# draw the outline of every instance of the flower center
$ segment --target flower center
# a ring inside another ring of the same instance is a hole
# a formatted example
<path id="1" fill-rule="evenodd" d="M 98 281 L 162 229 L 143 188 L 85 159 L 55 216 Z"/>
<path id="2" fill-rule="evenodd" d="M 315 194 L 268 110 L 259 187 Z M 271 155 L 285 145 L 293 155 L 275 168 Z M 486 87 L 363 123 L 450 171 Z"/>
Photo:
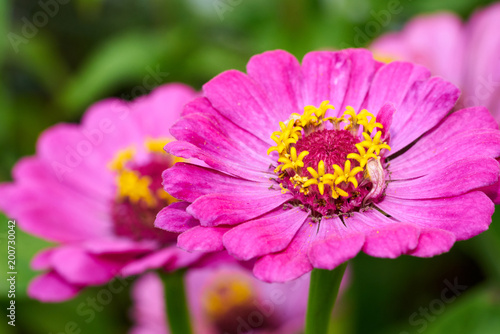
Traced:
<path id="1" fill-rule="evenodd" d="M 274 151 L 278 152 L 277 166 L 273 171 L 279 176 L 276 180 L 284 193 L 290 192 L 295 196 L 290 205 L 304 205 L 310 210 L 313 217 L 340 215 L 359 210 L 380 199 L 383 195 L 386 183 L 386 174 L 383 166 L 383 150 L 390 150 L 390 146 L 382 139 L 382 124 L 378 123 L 375 116 L 364 109 L 358 113 L 348 105 L 342 117 L 326 117 L 326 113 L 334 107 L 324 100 L 319 107 L 306 106 L 302 115 L 294 113 L 286 123 L 280 122 L 280 130 L 272 133 L 271 138 L 277 144 L 268 150 L 268 154 Z"/>
<path id="2" fill-rule="evenodd" d="M 114 231 L 116 235 L 129 237 L 135 240 L 153 239 L 164 243 L 175 241 L 176 236 L 171 233 L 155 228 L 154 221 L 157 214 L 162 208 L 177 200 L 163 190 L 161 176 L 163 171 L 171 166 L 181 159 L 172 156 L 163 151 L 163 147 L 170 140 L 166 139 L 146 139 L 145 148 L 139 152 L 132 146 L 118 152 L 108 166 L 116 175 L 117 194 L 112 206 L 112 217 L 114 225 Z"/>
<path id="3" fill-rule="evenodd" d="M 229 273 L 219 274 L 207 285 L 202 296 L 202 303 L 205 315 L 217 330 L 218 333 L 237 333 L 242 320 L 249 324 L 249 329 L 269 330 L 274 329 L 276 325 L 273 317 L 260 317 L 257 319 L 253 319 L 253 315 L 257 312 L 259 312 L 258 307 L 259 302 L 257 292 L 249 277 L 243 275 L 235 272 Z"/>
<path id="4" fill-rule="evenodd" d="M 343 166 L 349 153 L 356 151 L 355 143 L 358 143 L 358 139 L 346 130 L 331 130 L 323 129 L 312 133 L 305 137 L 300 138 L 295 145 L 296 152 L 310 152 L 303 158 L 304 168 L 308 169 L 306 167 L 316 168 L 319 162 L 322 160 L 328 173 L 333 173 L 333 165 L 337 164 L 338 165 Z"/>

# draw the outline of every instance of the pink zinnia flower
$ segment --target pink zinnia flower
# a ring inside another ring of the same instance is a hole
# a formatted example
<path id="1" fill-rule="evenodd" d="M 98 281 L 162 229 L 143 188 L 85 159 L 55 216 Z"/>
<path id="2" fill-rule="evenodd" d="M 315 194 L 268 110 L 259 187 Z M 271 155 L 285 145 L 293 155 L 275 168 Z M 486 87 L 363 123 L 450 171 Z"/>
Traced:
<path id="1" fill-rule="evenodd" d="M 431 75 L 425 67 L 405 62 L 382 63 L 374 60 L 370 52 L 362 49 L 350 49 L 337 52 L 311 52 L 304 57 L 302 65 L 291 55 L 283 51 L 273 51 L 252 57 L 247 66 L 247 75 L 233 70 L 222 73 L 203 86 L 203 96 L 186 105 L 182 119 L 171 128 L 171 133 L 178 141 L 167 144 L 166 150 L 177 157 L 202 159 L 209 168 L 180 162 L 163 173 L 165 190 L 175 197 L 191 203 L 185 210 L 197 219 L 186 220 L 183 211 L 166 208 L 157 215 L 156 226 L 181 233 L 177 242 L 181 248 L 192 251 L 211 251 L 226 248 L 232 256 L 242 260 L 255 259 L 254 274 L 263 281 L 283 282 L 299 277 L 315 268 L 332 269 L 363 251 L 371 256 L 393 258 L 406 254 L 422 257 L 429 257 L 448 251 L 456 241 L 470 238 L 487 230 L 495 206 L 481 188 L 498 182 L 499 166 L 495 158 L 500 157 L 500 133 L 494 120 L 485 108 L 475 107 L 449 114 L 459 96 L 459 90 L 452 84 Z"/>
<path id="2" fill-rule="evenodd" d="M 466 107 L 485 105 L 500 123 L 500 38 L 498 34 L 500 27 L 500 4 L 495 4 L 474 14 L 465 25 L 459 17 L 451 13 L 442 13 L 420 16 L 411 20 L 405 27 L 403 31 L 389 33 L 379 38 L 372 44 L 371 49 L 378 55 L 389 60 L 405 60 L 421 64 L 430 69 L 433 75 L 439 75 L 457 85 L 463 93 L 457 106 Z"/>
<path id="3" fill-rule="evenodd" d="M 23 230 L 44 239 L 54 242 L 56 246 L 40 252 L 33 260 L 32 265 L 34 269 L 47 271 L 31 282 L 28 291 L 29 295 L 42 301 L 60 301 L 73 297 L 85 286 L 105 284 L 119 273 L 126 275 L 139 274 L 149 268 L 162 268 L 172 270 L 195 261 L 200 255 L 181 251 L 174 245 L 177 235 L 156 229 L 153 225 L 156 214 L 160 209 L 175 200 L 161 188 L 161 172 L 174 164 L 177 159 L 164 152 L 162 148 L 168 140 L 168 129 L 179 117 L 183 105 L 197 95 L 191 88 L 178 84 L 169 84 L 157 89 L 147 96 L 139 98 L 130 103 L 115 99 L 106 100 L 93 105 L 84 115 L 82 125 L 70 124 L 59 124 L 43 132 L 37 144 L 37 155 L 22 159 L 13 169 L 14 182 L 0 185 L 0 208 L 9 216 L 16 219 Z M 173 203 L 174 207 L 184 207 L 182 203 Z"/>
<path id="4" fill-rule="evenodd" d="M 300 333 L 304 325 L 309 282 L 309 276 L 305 276 L 295 281 L 284 284 L 272 283 L 265 283 L 254 278 L 249 271 L 226 259 L 226 263 L 216 267 L 194 268 L 187 273 L 186 280 L 186 290 L 188 298 L 188 305 L 192 315 L 194 334 L 242 333 L 269 334 L 287 334 Z M 149 273 L 141 277 L 134 286 L 132 293 L 135 302 L 133 311 L 133 315 L 136 324 L 131 333 L 138 334 L 169 333 L 166 316 L 163 285 L 157 274 Z"/>

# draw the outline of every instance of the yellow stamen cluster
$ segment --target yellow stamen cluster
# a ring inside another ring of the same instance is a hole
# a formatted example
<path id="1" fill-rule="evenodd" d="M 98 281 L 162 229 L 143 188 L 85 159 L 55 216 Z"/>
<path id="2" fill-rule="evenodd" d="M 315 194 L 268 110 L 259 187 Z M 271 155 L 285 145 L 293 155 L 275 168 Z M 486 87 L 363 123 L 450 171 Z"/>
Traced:
<path id="1" fill-rule="evenodd" d="M 205 310 L 210 317 L 215 318 L 223 317 L 226 314 L 233 309 L 238 308 L 251 303 L 255 295 L 254 289 L 249 281 L 243 277 L 232 276 L 230 277 L 225 277 L 216 281 L 206 288 L 206 291 L 203 297 L 203 305 Z"/>
<path id="2" fill-rule="evenodd" d="M 290 118 L 295 121 L 300 127 L 304 128 L 310 125 L 317 126 L 329 119 L 324 117 L 326 113 L 329 109 L 334 109 L 334 106 L 330 105 L 328 101 L 323 101 L 318 109 L 311 105 L 304 107 L 304 113 L 301 115 L 297 113 L 293 113 Z"/>
<path id="3" fill-rule="evenodd" d="M 350 159 L 357 160 L 360 165 L 360 167 L 364 167 L 369 159 L 371 158 L 375 158 L 378 156 L 373 153 L 374 149 L 372 148 L 369 149 L 369 152 L 366 151 L 362 144 L 363 143 L 354 144 L 358 150 L 358 153 L 351 153 L 347 155 L 347 158 Z"/>
<path id="4" fill-rule="evenodd" d="M 136 203 L 141 200 L 145 201 L 146 204 L 151 207 L 156 205 L 156 200 L 152 192 L 149 187 L 151 183 L 151 178 L 147 176 L 141 176 L 138 172 L 129 170 L 125 170 L 119 174 L 117 178 L 118 190 L 118 194 L 119 198 L 124 198 L 128 197 L 132 203 Z"/>
<path id="5" fill-rule="evenodd" d="M 286 126 L 283 122 L 279 122 L 280 131 L 276 131 L 271 134 L 271 139 L 276 142 L 277 146 L 274 146 L 268 149 L 267 154 L 269 154 L 273 151 L 277 151 L 281 155 L 282 151 L 287 151 L 290 145 L 296 143 L 299 138 L 301 127 L 294 127 L 294 120 L 290 120 Z"/>
<path id="6" fill-rule="evenodd" d="M 133 146 L 128 148 L 118 151 L 115 155 L 114 159 L 108 164 L 108 168 L 112 170 L 113 171 L 118 172 L 122 171 L 125 167 L 126 164 L 134 158 L 136 151 L 134 147 Z"/>
<path id="7" fill-rule="evenodd" d="M 337 185 L 343 182 L 347 184 L 351 182 L 354 186 L 354 188 L 358 188 L 358 183 L 356 177 L 355 177 L 359 172 L 363 171 L 363 167 L 355 167 L 355 168 L 351 170 L 351 164 L 350 160 L 346 160 L 344 165 L 344 169 L 343 169 L 339 166 L 335 164 L 334 163 L 333 167 L 337 176 L 335 180 L 335 185 Z"/>
<path id="8" fill-rule="evenodd" d="M 284 165 L 279 165 L 275 171 L 275 172 L 279 172 L 280 167 L 283 171 L 289 168 L 293 169 L 293 170 L 297 171 L 299 168 L 304 167 L 303 158 L 310 153 L 306 151 L 301 152 L 297 157 L 297 153 L 295 147 L 290 148 L 290 154 L 286 154 L 278 159 L 278 162 L 282 163 Z"/>
<path id="9" fill-rule="evenodd" d="M 287 123 L 280 122 L 280 131 L 273 132 L 271 138 L 277 145 L 270 147 L 267 153 L 277 151 L 279 155 L 278 161 L 280 164 L 273 170 L 283 178 L 288 175 L 293 186 L 306 195 L 310 192 L 310 186 L 316 185 L 320 194 L 324 194 L 326 185 L 330 185 L 331 195 L 334 199 L 350 196 L 343 188 L 351 183 L 356 190 L 358 186 L 358 173 L 363 173 L 369 159 L 380 159 L 379 154 L 382 149 L 390 150 L 390 146 L 381 141 L 382 129 L 383 125 L 377 122 L 375 116 L 364 109 L 357 114 L 352 106 L 347 106 L 341 118 L 331 117 L 325 117 L 328 110 L 335 108 L 327 101 L 323 101 L 319 107 L 306 106 L 302 115 L 295 113 L 291 116 Z M 300 138 L 317 129 L 323 129 L 326 121 L 331 121 L 335 130 L 339 129 L 341 123 L 347 123 L 343 129 L 350 131 L 354 136 L 358 136 L 359 126 L 363 127 L 362 135 L 363 141 L 355 145 L 358 152 L 348 154 L 344 166 L 332 165 L 333 173 L 326 173 L 324 160 L 319 161 L 317 168 L 307 167 L 307 171 L 310 177 L 303 175 L 304 159 L 310 152 L 304 150 L 298 154 L 294 145 Z M 356 161 L 360 164 L 353 168 L 349 159 Z M 283 193 L 289 191 L 280 184 Z M 371 135 L 375 131 L 373 139 Z"/>
<path id="10" fill-rule="evenodd" d="M 375 128 L 381 129 L 383 128 L 382 124 L 376 122 L 376 118 L 370 113 L 367 112 L 367 114 L 371 116 L 370 122 L 365 116 L 364 118 L 359 120 L 358 123 L 363 126 L 363 129 L 365 133 L 372 133 Z"/>
<path id="11" fill-rule="evenodd" d="M 381 135 L 381 131 L 378 131 L 373 138 L 369 137 L 371 136 L 365 132 L 362 133 L 363 137 L 364 137 L 365 141 L 361 142 L 361 145 L 367 148 L 369 153 L 370 152 L 376 152 L 377 155 L 380 154 L 380 150 L 385 148 L 386 149 L 390 150 L 390 146 L 385 143 L 380 142 Z"/>
<path id="12" fill-rule="evenodd" d="M 152 139 L 154 138 L 149 138 L 145 141 L 144 145 L 148 152 L 154 153 L 165 154 L 164 148 L 166 144 L 170 142 L 171 140 L 167 138 L 160 138 Z"/>
<path id="13" fill-rule="evenodd" d="M 134 145 L 117 152 L 107 167 L 117 174 L 116 180 L 117 188 L 117 195 L 120 200 L 128 199 L 133 203 L 143 202 L 149 207 L 154 207 L 158 204 L 156 199 L 162 199 L 170 203 L 177 200 L 162 189 L 158 189 L 155 193 L 150 187 L 152 181 L 151 177 L 142 175 L 138 172 L 130 168 L 130 165 L 134 160 L 136 156 L 136 150 Z M 163 138 L 153 139 L 149 138 L 144 142 L 144 146 L 147 153 L 158 154 L 166 154 L 163 148 L 170 140 Z M 178 158 L 174 158 L 174 163 L 183 159 Z"/>
<path id="14" fill-rule="evenodd" d="M 167 138 L 149 138 L 144 142 L 144 146 L 147 152 L 162 155 L 167 155 L 166 150 L 165 152 L 164 148 L 168 143 L 172 141 L 171 139 Z M 178 157 L 173 156 L 169 156 L 174 159 L 173 163 L 181 162 L 185 161 L 185 159 Z"/>

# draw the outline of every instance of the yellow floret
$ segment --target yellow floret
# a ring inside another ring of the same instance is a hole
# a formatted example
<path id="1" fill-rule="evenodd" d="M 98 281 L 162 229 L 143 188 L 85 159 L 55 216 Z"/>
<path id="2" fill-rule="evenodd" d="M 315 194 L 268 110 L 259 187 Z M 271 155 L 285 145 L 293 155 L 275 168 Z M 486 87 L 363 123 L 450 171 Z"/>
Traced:
<path id="1" fill-rule="evenodd" d="M 351 153 L 347 155 L 347 158 L 357 160 L 360 165 L 360 167 L 364 167 L 369 159 L 372 158 L 376 158 L 377 156 L 373 153 L 373 149 L 372 149 L 367 152 L 363 146 L 359 143 L 355 145 L 358 150 L 359 154 L 355 153 Z"/>
<path id="2" fill-rule="evenodd" d="M 338 118 L 336 117 L 328 117 L 323 120 L 325 121 L 330 121 L 333 125 L 335 130 L 339 130 L 339 124 L 346 121 L 343 117 Z"/>
<path id="3" fill-rule="evenodd" d="M 380 141 L 381 136 L 382 132 L 381 131 L 377 131 L 377 132 L 373 139 L 370 136 L 370 135 L 364 132 L 362 134 L 365 140 L 361 142 L 361 146 L 368 148 L 368 153 L 370 153 L 374 152 L 378 155 L 380 154 L 380 150 L 382 149 L 386 149 L 391 150 L 390 146 L 385 143 Z"/>
<path id="4" fill-rule="evenodd" d="M 324 121 L 324 117 L 328 109 L 335 109 L 334 106 L 330 105 L 328 100 L 321 102 L 320 107 L 316 107 L 312 105 L 308 105 L 304 107 L 304 113 L 301 115 L 297 113 L 293 113 L 291 117 L 294 121 L 298 123 L 301 127 L 305 127 L 311 125 L 316 126 L 320 124 Z"/>
<path id="5" fill-rule="evenodd" d="M 118 151 L 112 161 L 108 164 L 108 168 L 112 170 L 113 171 L 118 171 L 118 172 L 124 169 L 126 164 L 132 160 L 133 159 L 136 152 L 134 148 L 130 147 L 125 149 Z"/>
<path id="6" fill-rule="evenodd" d="M 166 138 L 158 138 L 156 139 L 148 138 L 144 143 L 145 148 L 150 152 L 154 153 L 158 153 L 162 154 L 166 153 L 164 150 L 165 145 L 171 141 L 170 139 Z"/>
<path id="7" fill-rule="evenodd" d="M 334 169 L 337 175 L 338 175 L 335 181 L 335 185 L 337 185 L 343 182 L 347 183 L 345 184 L 352 183 L 356 189 L 358 187 L 358 183 L 356 177 L 355 179 L 356 174 L 364 170 L 363 169 L 362 167 L 355 167 L 355 168 L 351 170 L 351 164 L 350 160 L 346 160 L 345 163 L 343 171 L 340 166 L 339 166 L 335 164 L 333 166 Z"/>
<path id="8" fill-rule="evenodd" d="M 280 122 L 281 131 L 276 131 L 272 133 L 271 138 L 276 144 L 276 146 L 273 146 L 268 149 L 267 154 L 269 154 L 273 151 L 277 151 L 281 155 L 285 151 L 286 153 L 290 144 L 296 143 L 299 138 L 301 134 L 301 127 L 294 127 L 294 121 L 290 120 L 286 126 L 283 122 Z"/>
<path id="9" fill-rule="evenodd" d="M 330 103 L 330 101 L 326 100 L 319 105 L 321 106 L 317 108 L 313 106 L 306 106 L 306 108 L 314 108 L 314 111 L 317 117 L 322 119 L 325 115 L 327 111 L 327 110 L 331 109 L 333 110 L 336 108 L 332 105 L 328 103 Z"/>
<path id="10" fill-rule="evenodd" d="M 337 187 L 332 183 L 330 186 L 332 191 L 332 195 L 331 196 L 335 199 L 339 198 L 339 196 L 346 197 L 350 196 L 349 195 L 347 192 L 342 189 L 338 187 Z"/>
<path id="11" fill-rule="evenodd" d="M 307 168 L 308 172 L 310 173 L 313 178 L 307 180 L 303 185 L 303 187 L 308 187 L 313 184 L 316 184 L 321 195 L 325 194 L 324 193 L 324 189 L 325 185 L 329 184 L 333 176 L 333 175 L 329 174 L 325 174 L 325 169 L 324 162 L 322 159 L 318 164 L 318 169 L 317 171 L 310 167 Z"/>
<path id="12" fill-rule="evenodd" d="M 286 155 L 279 158 L 278 161 L 279 162 L 284 164 L 281 167 L 282 170 L 287 170 L 285 169 L 290 168 L 297 171 L 298 169 L 299 168 L 304 167 L 303 158 L 310 153 L 308 151 L 304 151 L 302 152 L 297 156 L 296 148 L 292 147 L 290 150 L 290 154 L 286 154 Z"/>
<path id="13" fill-rule="evenodd" d="M 371 133 L 375 128 L 382 129 L 383 127 L 383 125 L 377 122 L 376 123 L 376 118 L 372 115 L 369 122 L 366 117 L 363 119 L 358 121 L 359 124 L 363 126 L 363 131 L 369 133 Z"/>
<path id="14" fill-rule="evenodd" d="M 236 309 L 245 305 L 250 304 L 254 295 L 253 288 L 250 283 L 245 280 L 230 278 L 225 278 L 224 280 L 217 281 L 207 288 L 202 300 L 205 310 L 210 317 L 215 318 L 224 317 L 226 313 L 232 309 Z"/>
<path id="15" fill-rule="evenodd" d="M 129 170 L 125 170 L 119 174 L 117 178 L 118 194 L 119 198 L 129 198 L 132 203 L 137 203 L 142 200 L 149 206 L 151 207 L 156 205 L 156 201 L 154 196 L 149 187 L 151 183 L 151 178 L 147 176 L 142 176 L 137 172 Z"/>
<path id="16" fill-rule="evenodd" d="M 314 114 L 315 110 L 313 106 L 306 106 L 304 109 L 304 113 L 301 115 L 297 113 L 293 113 L 291 117 L 294 122 L 298 123 L 299 126 L 303 128 L 309 125 L 316 125 L 318 122 L 318 117 Z M 308 108 L 308 107 L 312 107 L 313 108 Z"/>

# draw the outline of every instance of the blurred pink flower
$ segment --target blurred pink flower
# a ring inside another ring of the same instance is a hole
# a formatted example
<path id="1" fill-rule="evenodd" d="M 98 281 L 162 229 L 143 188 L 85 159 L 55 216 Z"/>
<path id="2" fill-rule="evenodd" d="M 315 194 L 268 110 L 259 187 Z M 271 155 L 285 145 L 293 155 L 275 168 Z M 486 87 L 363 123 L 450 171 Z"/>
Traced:
<path id="1" fill-rule="evenodd" d="M 166 334 L 170 333 L 167 323 L 166 310 L 164 296 L 164 291 L 163 284 L 157 273 L 149 272 L 141 276 L 134 284 L 132 291 L 133 305 L 132 316 L 135 321 L 134 327 L 131 329 L 130 334 Z"/>
<path id="2" fill-rule="evenodd" d="M 249 271 L 229 259 L 225 259 L 223 263 L 213 267 L 207 266 L 201 269 L 194 268 L 187 273 L 186 282 L 188 305 L 192 315 L 192 322 L 195 334 L 243 333 L 266 334 L 292 334 L 301 332 L 304 325 L 309 283 L 309 274 L 294 281 L 283 284 L 273 283 L 265 283 L 254 278 Z M 135 327 L 130 332 L 134 334 L 164 334 L 169 333 L 164 304 L 164 295 L 163 284 L 156 273 L 148 273 L 139 279 L 133 289 Z M 345 288 L 347 277 L 343 279 L 342 289 Z"/>
<path id="3" fill-rule="evenodd" d="M 180 84 L 169 84 L 154 90 L 150 95 L 141 97 L 130 103 L 116 99 L 109 99 L 95 104 L 83 115 L 82 124 L 58 124 L 45 131 L 38 140 L 36 156 L 24 158 L 16 164 L 13 170 L 14 183 L 0 184 L 0 208 L 9 216 L 16 219 L 22 230 L 55 243 L 54 247 L 42 251 L 32 260 L 32 268 L 46 271 L 30 283 L 28 293 L 31 297 L 47 302 L 61 301 L 74 297 L 84 286 L 106 284 L 118 274 L 128 275 L 139 274 L 148 269 L 159 268 L 170 270 L 185 266 L 199 258 L 200 254 L 190 254 L 179 249 L 174 245 L 177 235 L 156 229 L 153 225 L 156 214 L 161 208 L 175 200 L 162 190 L 160 174 L 177 160 L 163 151 L 163 147 L 168 140 L 168 129 L 178 118 L 184 104 L 197 95 L 192 89 Z M 183 207 L 183 203 L 175 203 L 171 205 Z"/>
<path id="4" fill-rule="evenodd" d="M 440 13 L 420 16 L 413 19 L 404 27 L 403 31 L 389 33 L 375 40 L 370 48 L 383 59 L 390 60 L 405 60 L 421 64 L 430 69 L 433 75 L 437 75 L 449 80 L 460 88 L 463 93 L 456 108 L 470 107 L 480 105 L 486 106 L 498 122 L 500 122 L 500 37 L 498 33 L 500 29 L 500 4 L 494 4 L 473 14 L 467 23 L 462 23 L 461 19 L 452 13 Z"/>
<path id="5" fill-rule="evenodd" d="M 393 258 L 406 254 L 421 257 L 430 257 L 448 251 L 456 241 L 470 238 L 487 230 L 495 206 L 482 189 L 497 183 L 499 173 L 500 135 L 497 124 L 484 107 L 463 109 L 449 115 L 459 96 L 459 88 L 440 78 L 431 76 L 427 68 L 407 62 L 382 63 L 374 60 L 370 52 L 362 49 L 348 49 L 337 52 L 313 52 L 306 54 L 301 64 L 285 51 L 271 51 L 252 57 L 247 65 L 248 75 L 234 70 L 221 73 L 203 86 L 203 96 L 186 105 L 182 118 L 170 130 L 177 140 L 166 145 L 166 150 L 173 155 L 204 160 L 209 168 L 181 162 L 163 173 L 165 190 L 177 198 L 191 203 L 185 210 L 195 218 L 187 221 L 183 211 L 168 206 L 158 214 L 155 225 L 168 231 L 179 232 L 178 246 L 189 251 L 212 251 L 225 249 L 239 260 L 256 259 L 253 272 L 259 279 L 270 282 L 283 282 L 297 278 L 315 268 L 332 269 L 363 251 L 371 256 Z"/>

